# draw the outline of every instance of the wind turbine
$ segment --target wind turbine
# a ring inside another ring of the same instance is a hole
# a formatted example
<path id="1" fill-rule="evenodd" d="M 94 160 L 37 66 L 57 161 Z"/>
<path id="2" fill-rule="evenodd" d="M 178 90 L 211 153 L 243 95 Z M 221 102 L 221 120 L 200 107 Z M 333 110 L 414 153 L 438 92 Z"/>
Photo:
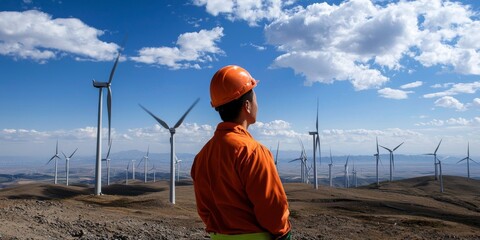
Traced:
<path id="1" fill-rule="evenodd" d="M 120 55 L 120 52 L 119 52 L 116 59 L 110 74 L 108 82 L 98 82 L 93 79 L 93 86 L 99 89 L 98 117 L 97 136 L 96 164 L 95 181 L 95 195 L 102 195 L 101 188 L 101 154 L 102 148 L 101 150 L 102 136 L 102 109 L 103 89 L 105 88 L 108 90 L 107 95 L 107 101 L 108 123 L 108 140 L 110 143 L 111 133 L 111 111 L 112 97 L 111 84 L 115 70 L 117 66 Z"/>
<path id="2" fill-rule="evenodd" d="M 149 146 L 148 146 L 146 155 L 140 160 L 138 166 L 137 164 L 137 168 L 141 163 L 143 160 L 144 164 L 144 181 L 146 184 L 147 180 L 147 168 L 149 157 L 148 158 L 149 152 Z"/>
<path id="3" fill-rule="evenodd" d="M 289 161 L 289 162 L 300 161 L 301 165 L 301 182 L 304 183 L 308 181 L 307 165 L 307 163 L 306 165 L 307 159 L 305 151 L 303 144 L 303 143 L 300 138 L 299 141 L 302 147 L 302 149 L 300 157 Z"/>
<path id="4" fill-rule="evenodd" d="M 349 156 L 348 154 L 345 165 L 344 166 L 344 187 L 347 188 L 349 187 L 348 169 L 348 164 Z"/>
<path id="5" fill-rule="evenodd" d="M 68 187 L 69 183 L 69 161 L 73 156 L 78 149 L 78 147 L 68 158 L 62 150 L 62 153 L 65 158 L 66 162 L 66 184 Z"/>
<path id="6" fill-rule="evenodd" d="M 278 162 L 278 158 L 279 146 L 279 142 L 278 140 L 277 145 L 276 153 L 274 161 L 277 171 L 278 174 L 278 164 L 277 166 Z"/>
<path id="7" fill-rule="evenodd" d="M 352 176 L 352 180 L 355 187 L 358 187 L 357 180 L 357 170 L 355 168 L 355 160 L 354 158 L 353 163 Z"/>
<path id="8" fill-rule="evenodd" d="M 150 170 L 151 172 L 153 169 L 153 182 L 156 182 L 156 169 L 154 163 L 152 167 Z"/>
<path id="9" fill-rule="evenodd" d="M 60 159 L 58 151 L 58 139 L 56 145 L 56 150 L 55 155 L 53 155 L 47 163 L 46 165 L 48 165 L 54 158 L 55 160 L 55 171 L 54 180 L 54 184 L 57 184 L 57 180 L 58 164 L 58 160 L 56 159 Z"/>
<path id="10" fill-rule="evenodd" d="M 125 182 L 127 186 L 128 184 L 128 175 L 129 167 L 131 162 L 128 162 L 126 170 L 126 181 Z"/>
<path id="11" fill-rule="evenodd" d="M 175 151 L 175 146 L 174 135 L 176 131 L 176 129 L 180 126 L 187 115 L 193 108 L 198 102 L 200 100 L 199 98 L 195 100 L 195 101 L 179 120 L 177 122 L 174 126 L 170 128 L 163 120 L 156 116 L 140 104 L 141 109 L 142 108 L 150 115 L 162 126 L 168 130 L 170 131 L 170 143 L 171 147 L 170 162 L 170 202 L 175 205 L 175 165 L 174 161 Z"/>
<path id="12" fill-rule="evenodd" d="M 468 142 L 467 149 L 467 157 L 464 158 L 458 161 L 457 164 L 465 160 L 467 161 L 467 175 L 469 180 L 470 178 L 470 169 L 469 165 L 470 167 L 469 161 L 472 161 L 478 164 L 479 163 L 470 158 L 469 149 L 469 144 Z"/>
<path id="13" fill-rule="evenodd" d="M 390 149 L 380 145 L 380 147 L 381 147 L 387 150 L 388 152 L 389 150 L 390 156 L 390 182 L 393 181 L 393 172 L 395 163 L 394 160 L 394 156 L 393 152 L 401 146 L 404 142 L 402 142 L 402 143 L 395 147 L 396 148 Z"/>
<path id="14" fill-rule="evenodd" d="M 177 173 L 177 182 L 181 181 L 180 180 L 180 162 L 181 164 L 182 160 L 178 159 L 176 155 L 175 156 L 175 161 Z"/>
<path id="15" fill-rule="evenodd" d="M 318 189 L 317 167 L 316 164 L 316 157 L 317 145 L 319 150 L 319 154 L 320 156 L 320 141 L 318 129 L 318 97 L 317 99 L 317 106 L 316 125 L 316 131 L 310 132 L 309 131 L 309 135 L 312 135 L 313 139 L 313 159 L 314 179 L 314 188 L 317 189 Z M 321 156 L 318 157 L 320 157 L 321 160 Z"/>
<path id="16" fill-rule="evenodd" d="M 107 174 L 107 185 L 110 185 L 110 161 L 111 159 L 109 157 L 110 152 L 112 143 L 110 140 L 108 151 L 106 156 L 107 157 L 101 160 L 106 162 Z"/>
<path id="17" fill-rule="evenodd" d="M 330 151 L 330 157 L 329 172 L 329 185 L 330 187 L 334 186 L 332 184 L 332 174 L 333 160 L 331 152 L 331 148 Z"/>
<path id="18" fill-rule="evenodd" d="M 441 161 L 442 161 L 448 158 L 448 156 L 444 158 L 442 160 L 438 159 L 437 159 L 439 167 L 439 171 L 440 185 L 440 190 L 442 194 L 444 191 L 443 177 L 442 170 L 442 166 Z"/>
<path id="19" fill-rule="evenodd" d="M 135 180 L 135 164 L 136 160 L 131 160 L 132 164 L 132 180 Z"/>
<path id="20" fill-rule="evenodd" d="M 439 179 L 438 178 L 437 161 L 438 160 L 437 156 L 437 152 L 441 143 L 443 139 L 441 139 L 434 152 L 432 153 L 428 153 L 424 155 L 432 155 L 434 156 L 434 160 L 435 176 L 435 180 Z"/>
<path id="21" fill-rule="evenodd" d="M 376 154 L 373 155 L 376 157 L 376 181 L 378 187 L 379 184 L 379 170 L 378 166 L 380 159 L 379 148 L 378 141 L 378 137 L 376 137 L 376 150 L 377 150 Z"/>

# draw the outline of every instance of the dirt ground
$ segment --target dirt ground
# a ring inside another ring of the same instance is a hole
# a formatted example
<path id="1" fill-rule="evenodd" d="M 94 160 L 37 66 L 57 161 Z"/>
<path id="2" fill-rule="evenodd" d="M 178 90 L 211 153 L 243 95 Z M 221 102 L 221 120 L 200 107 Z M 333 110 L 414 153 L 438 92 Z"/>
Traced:
<path id="1" fill-rule="evenodd" d="M 445 176 L 445 193 L 439 193 L 438 182 L 431 177 L 424 177 L 392 182 L 385 182 L 380 185 L 346 189 L 321 186 L 315 191 L 311 185 L 296 183 L 286 183 L 285 187 L 290 205 L 293 239 L 480 239 L 480 181 L 456 177 Z M 93 190 L 90 186 L 68 186 L 36 183 L 20 184 L 0 190 L 0 239 L 209 239 L 208 235 L 204 231 L 204 226 L 197 214 L 192 185 L 186 181 L 176 186 L 176 205 L 169 204 L 169 192 L 167 182 L 145 183 L 136 182 L 128 185 L 118 184 L 102 187 L 103 196 L 92 196 Z"/>

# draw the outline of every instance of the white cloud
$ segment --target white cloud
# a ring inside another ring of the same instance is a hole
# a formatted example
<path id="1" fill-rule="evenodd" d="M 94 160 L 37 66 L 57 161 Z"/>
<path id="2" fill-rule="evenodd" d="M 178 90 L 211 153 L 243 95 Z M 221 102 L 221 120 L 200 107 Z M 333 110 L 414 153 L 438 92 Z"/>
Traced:
<path id="1" fill-rule="evenodd" d="M 236 20 L 242 20 L 247 21 L 249 25 L 253 26 L 257 25 L 257 22 L 264 20 L 271 20 L 279 17 L 283 14 L 282 11 L 283 6 L 287 6 L 293 4 L 290 2 L 285 2 L 281 0 L 193 0 L 193 4 L 199 6 L 205 6 L 207 12 L 215 16 L 223 14 L 229 19 L 233 21 Z"/>
<path id="2" fill-rule="evenodd" d="M 437 106 L 447 108 L 452 108 L 457 110 L 458 111 L 462 111 L 466 110 L 466 108 L 463 103 L 462 103 L 455 98 L 450 96 L 445 96 L 435 101 L 435 106 Z"/>
<path id="3" fill-rule="evenodd" d="M 458 117 L 460 118 L 451 118 L 446 121 L 447 124 L 452 125 L 458 125 L 465 126 L 470 124 L 472 122 L 464 118 Z"/>
<path id="4" fill-rule="evenodd" d="M 380 96 L 384 98 L 395 99 L 407 99 L 409 93 L 414 93 L 411 91 L 407 91 L 395 89 L 388 88 L 384 88 L 377 91 L 380 95 Z"/>
<path id="5" fill-rule="evenodd" d="M 224 52 L 216 45 L 224 35 L 222 27 L 216 27 L 211 30 L 201 30 L 198 32 L 192 32 L 181 34 L 178 38 L 176 43 L 179 47 L 146 47 L 139 50 L 139 56 L 129 58 L 132 60 L 138 62 L 149 64 L 153 64 L 166 66 L 171 69 L 200 68 L 200 63 L 210 62 L 214 60 L 216 54 L 224 54 Z"/>
<path id="6" fill-rule="evenodd" d="M 103 61 L 113 59 L 120 47 L 114 43 L 106 43 L 97 38 L 105 33 L 104 31 L 93 28 L 85 24 L 77 18 L 59 18 L 53 19 L 51 15 L 35 10 L 22 12 L 12 12 L 6 11 L 0 12 L 0 54 L 22 59 L 31 59 L 42 62 L 65 53 L 76 55 L 81 58 Z"/>
<path id="7" fill-rule="evenodd" d="M 434 119 L 432 121 L 426 122 L 420 122 L 413 125 L 417 126 L 442 126 L 446 123 L 442 120 Z"/>
<path id="8" fill-rule="evenodd" d="M 316 82 L 328 83 L 345 80 L 350 81 L 356 90 L 379 88 L 390 79 L 385 73 L 390 70 L 410 72 L 409 66 L 401 64 L 404 59 L 416 61 L 426 67 L 436 66 L 459 73 L 480 75 L 480 22 L 467 4 L 438 0 L 400 1 L 387 4 L 376 4 L 368 0 L 349 0 L 339 4 L 315 3 L 305 6 L 282 4 L 280 0 L 270 1 L 255 0 L 243 1 L 193 0 L 196 6 L 206 6 L 207 11 L 215 16 L 223 14 L 232 20 L 245 20 L 252 25 L 261 20 L 269 21 L 264 29 L 267 43 L 275 46 L 281 53 L 271 66 L 293 69 L 296 74 L 303 76 L 306 80 L 305 84 L 310 85 Z M 407 84 L 406 88 L 412 88 Z"/>
<path id="9" fill-rule="evenodd" d="M 451 126 L 471 126 L 480 123 L 480 118 L 476 117 L 472 119 L 467 119 L 460 117 L 456 118 L 450 118 L 446 120 L 444 120 L 434 119 L 428 122 L 420 122 L 415 124 L 415 126 L 431 126 L 440 127 L 448 125 Z"/>
<path id="10" fill-rule="evenodd" d="M 419 87 L 423 85 L 423 82 L 421 81 L 417 81 L 410 83 L 402 85 L 402 86 L 399 87 L 402 89 L 406 89 L 415 88 Z"/>
<path id="11" fill-rule="evenodd" d="M 450 89 L 449 89 L 445 91 L 427 94 L 423 95 L 424 98 L 431 98 L 456 95 L 463 93 L 473 94 L 477 92 L 480 88 L 480 81 L 475 81 L 477 82 L 467 83 L 460 83 L 452 84 Z"/>
<path id="12" fill-rule="evenodd" d="M 471 106 L 476 107 L 480 107 L 480 98 L 477 98 L 473 99 L 473 100 L 471 104 Z"/>

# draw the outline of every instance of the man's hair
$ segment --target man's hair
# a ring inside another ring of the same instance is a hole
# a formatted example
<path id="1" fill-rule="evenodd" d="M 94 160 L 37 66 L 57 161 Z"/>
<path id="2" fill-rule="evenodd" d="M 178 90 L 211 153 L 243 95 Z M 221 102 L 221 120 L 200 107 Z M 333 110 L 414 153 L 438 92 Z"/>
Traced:
<path id="1" fill-rule="evenodd" d="M 215 110 L 219 112 L 222 121 L 227 122 L 233 122 L 239 117 L 241 110 L 242 107 L 245 101 L 248 100 L 251 102 L 253 101 L 253 91 L 251 90 L 246 93 L 237 99 L 231 101 L 223 105 L 216 107 Z"/>

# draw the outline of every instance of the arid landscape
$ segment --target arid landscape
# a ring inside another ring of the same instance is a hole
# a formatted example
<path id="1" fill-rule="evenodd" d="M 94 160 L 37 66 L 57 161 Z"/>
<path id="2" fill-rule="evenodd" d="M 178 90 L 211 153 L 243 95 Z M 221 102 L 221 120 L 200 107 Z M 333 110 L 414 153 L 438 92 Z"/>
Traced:
<path id="1" fill-rule="evenodd" d="M 286 183 L 285 187 L 289 200 L 294 239 L 480 239 L 480 181 L 460 177 L 444 176 L 445 190 L 443 194 L 439 192 L 438 181 L 434 181 L 433 175 L 391 182 L 382 182 L 379 187 L 373 185 L 347 189 L 322 186 L 317 190 L 312 189 L 311 185 L 296 183 Z M 193 187 L 189 181 L 178 183 L 176 190 L 177 197 L 175 206 L 168 203 L 168 182 L 146 183 L 136 182 L 128 185 L 118 184 L 103 187 L 103 196 L 92 196 L 93 190 L 91 186 L 70 186 L 25 182 L 21 182 L 0 191 L 0 239 L 208 239 L 208 234 L 204 232 L 204 226 L 196 212 Z"/>

